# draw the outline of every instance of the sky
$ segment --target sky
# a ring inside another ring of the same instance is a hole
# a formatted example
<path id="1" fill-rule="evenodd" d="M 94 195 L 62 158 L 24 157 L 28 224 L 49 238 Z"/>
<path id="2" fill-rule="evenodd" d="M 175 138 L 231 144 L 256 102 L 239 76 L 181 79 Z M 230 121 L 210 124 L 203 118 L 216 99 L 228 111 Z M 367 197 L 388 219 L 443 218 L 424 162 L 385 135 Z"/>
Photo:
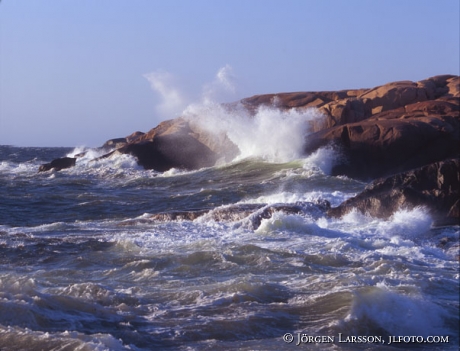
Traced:
<path id="1" fill-rule="evenodd" d="M 2 0 L 0 4 L 0 145 L 31 146 L 100 146 L 108 139 L 127 136 L 135 131 L 148 131 L 162 121 L 179 116 L 187 105 L 209 99 L 218 102 L 230 102 L 258 94 L 300 91 L 317 91 L 375 87 L 392 81 L 405 80 L 417 81 L 439 74 L 459 74 L 460 12 L 459 0 L 230 0 Z"/>

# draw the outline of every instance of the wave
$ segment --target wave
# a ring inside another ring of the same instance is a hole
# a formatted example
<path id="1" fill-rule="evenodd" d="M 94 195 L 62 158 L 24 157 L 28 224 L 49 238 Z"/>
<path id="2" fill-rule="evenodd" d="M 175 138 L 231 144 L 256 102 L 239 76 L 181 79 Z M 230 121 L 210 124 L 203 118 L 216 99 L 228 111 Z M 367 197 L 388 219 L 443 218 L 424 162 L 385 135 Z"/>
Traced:
<path id="1" fill-rule="evenodd" d="M 447 330 L 442 326 L 446 317 L 446 311 L 434 303 L 425 299 L 417 293 L 406 293 L 399 291 L 392 290 L 383 284 L 378 284 L 377 286 L 364 288 L 357 291 L 353 294 L 353 300 L 349 314 L 344 318 L 343 322 L 342 329 L 353 335 L 377 335 L 375 334 L 382 331 L 387 335 L 395 336 L 416 335 L 420 335 L 426 337 L 430 335 L 441 335 L 445 334 Z"/>

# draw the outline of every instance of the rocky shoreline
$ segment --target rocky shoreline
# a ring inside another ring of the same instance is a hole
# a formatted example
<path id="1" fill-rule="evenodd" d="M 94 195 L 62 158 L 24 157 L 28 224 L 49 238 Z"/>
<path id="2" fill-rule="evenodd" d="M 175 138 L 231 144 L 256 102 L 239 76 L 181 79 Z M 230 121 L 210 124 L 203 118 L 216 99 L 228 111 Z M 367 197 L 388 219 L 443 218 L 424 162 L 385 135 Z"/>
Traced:
<path id="1" fill-rule="evenodd" d="M 326 210 L 329 216 L 341 216 L 353 209 L 379 217 L 389 217 L 399 208 L 427 207 L 437 224 L 459 224 L 460 218 L 460 167 L 459 163 L 460 145 L 460 76 L 440 75 L 417 82 L 405 81 L 390 83 L 370 89 L 359 89 L 330 92 L 302 92 L 259 95 L 244 99 L 238 103 L 248 111 L 253 112 L 262 105 L 275 106 L 282 110 L 316 108 L 322 113 L 323 118 L 309 122 L 312 132 L 305 137 L 304 152 L 307 155 L 326 145 L 333 145 L 345 156 L 334 165 L 331 175 L 343 175 L 352 178 L 371 182 L 363 192 L 336 207 Z M 107 158 L 116 153 L 133 155 L 143 168 L 164 171 L 174 168 L 190 170 L 213 166 L 219 161 L 231 161 L 239 152 L 238 147 L 223 133 L 212 133 L 190 119 L 181 117 L 163 122 L 146 133 L 136 132 L 124 138 L 116 138 L 108 141 L 101 147 L 108 152 L 102 157 Z M 40 166 L 39 172 L 73 167 L 78 159 L 65 157 Z M 226 108 L 233 108 L 230 103 Z"/>

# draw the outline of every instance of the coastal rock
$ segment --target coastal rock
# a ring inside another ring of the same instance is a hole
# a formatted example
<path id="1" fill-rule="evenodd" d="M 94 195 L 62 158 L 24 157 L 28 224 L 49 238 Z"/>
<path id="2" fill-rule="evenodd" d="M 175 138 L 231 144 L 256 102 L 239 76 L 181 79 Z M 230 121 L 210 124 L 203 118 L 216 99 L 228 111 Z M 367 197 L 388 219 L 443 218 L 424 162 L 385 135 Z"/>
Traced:
<path id="1" fill-rule="evenodd" d="M 69 168 L 75 166 L 76 160 L 76 158 L 66 157 L 62 157 L 64 158 L 59 158 L 54 160 L 49 163 L 44 164 L 39 167 L 39 172 L 43 172 L 51 170 L 59 171 L 63 169 Z"/>
<path id="2" fill-rule="evenodd" d="M 388 218 L 401 208 L 411 209 L 420 206 L 428 208 L 433 218 L 437 224 L 458 224 L 460 220 L 460 159 L 451 159 L 445 161 L 433 163 L 420 168 L 398 174 L 385 178 L 377 179 L 362 192 L 356 196 L 344 202 L 337 207 L 328 210 L 329 216 L 340 217 L 354 209 L 378 218 Z"/>
<path id="3" fill-rule="evenodd" d="M 405 171 L 431 163 L 458 156 L 458 144 L 460 140 L 459 97 L 459 76 L 442 75 L 429 78 L 418 82 L 404 81 L 390 83 L 370 89 L 358 89 L 335 91 L 301 92 L 258 95 L 241 100 L 239 104 L 254 113 L 260 105 L 273 106 L 282 110 L 316 108 L 322 112 L 323 117 L 310 122 L 310 134 L 306 136 L 304 152 L 308 155 L 321 147 L 330 144 L 337 145 L 344 156 L 332 169 L 332 175 L 343 175 L 362 180 L 369 180 Z M 143 168 L 164 171 L 171 168 L 194 169 L 213 166 L 218 163 L 231 161 L 239 152 L 238 147 L 223 133 L 217 133 L 207 130 L 206 126 L 190 118 L 179 117 L 175 119 L 163 122 L 146 133 L 136 132 L 127 137 L 112 139 L 103 144 L 107 148 L 115 148 L 118 153 L 132 154 Z M 228 104 L 227 108 L 232 108 L 234 104 Z"/>
<path id="4" fill-rule="evenodd" d="M 110 139 L 103 144 L 102 147 L 104 149 L 109 149 L 120 148 L 124 146 L 129 143 L 133 142 L 137 139 L 144 135 L 145 133 L 138 131 L 136 131 L 128 136 L 119 138 L 116 138 Z"/>
<path id="5" fill-rule="evenodd" d="M 431 163 L 458 156 L 459 152 L 460 132 L 458 77 L 444 76 L 432 78 L 419 84 L 406 82 L 379 87 L 362 94 L 353 102 L 357 107 L 351 109 L 352 101 L 345 105 L 339 119 L 334 119 L 335 126 L 325 128 L 307 136 L 305 151 L 308 154 L 325 145 L 330 144 L 338 145 L 346 157 L 332 169 L 332 175 L 345 175 L 356 179 L 369 180 L 405 171 Z M 368 117 L 352 124 L 348 121 L 362 118 L 370 113 Z M 427 100 L 434 96 L 436 100 Z M 331 115 L 325 119 L 331 121 Z"/>
<path id="6" fill-rule="evenodd" d="M 102 146 L 102 148 L 107 149 L 115 148 L 119 148 L 127 144 L 128 143 L 126 139 L 127 138 L 114 138 L 106 141 Z"/>
<path id="7" fill-rule="evenodd" d="M 332 175 L 342 175 L 366 181 L 406 171 L 432 163 L 459 156 L 460 130 L 459 106 L 460 94 L 460 81 L 458 76 L 440 75 L 417 82 L 403 81 L 390 83 L 370 89 L 357 89 L 336 91 L 300 92 L 259 95 L 247 98 L 233 104 L 223 105 L 223 108 L 243 107 L 254 114 L 260 105 L 273 106 L 282 110 L 315 108 L 322 112 L 322 117 L 310 122 L 310 132 L 305 137 L 304 154 L 308 155 L 325 145 L 335 145 L 344 157 L 340 158 L 332 169 Z M 101 148 L 107 152 L 102 158 L 107 158 L 115 153 L 132 154 L 143 168 L 164 171 L 174 168 L 193 170 L 231 161 L 240 151 L 224 132 L 214 132 L 198 118 L 180 117 L 163 122 L 146 133 L 136 132 L 126 137 L 108 140 Z"/>
<path id="8" fill-rule="evenodd" d="M 159 171 L 165 171 L 172 168 L 189 169 L 196 169 L 213 166 L 221 159 L 227 161 L 231 160 L 238 152 L 238 148 L 222 133 L 216 134 L 211 133 L 200 127 L 198 124 L 184 118 L 178 118 L 163 122 L 145 134 L 139 135 L 123 146 L 117 149 L 118 152 L 132 155 L 137 158 L 138 163 L 146 169 L 153 169 Z"/>

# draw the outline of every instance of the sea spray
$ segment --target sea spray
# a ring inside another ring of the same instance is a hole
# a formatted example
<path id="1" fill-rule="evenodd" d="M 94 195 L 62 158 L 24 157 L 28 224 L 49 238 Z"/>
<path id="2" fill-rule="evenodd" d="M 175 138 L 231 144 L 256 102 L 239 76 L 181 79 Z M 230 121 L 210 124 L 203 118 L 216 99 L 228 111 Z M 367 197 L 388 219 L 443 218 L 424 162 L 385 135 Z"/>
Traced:
<path id="1" fill-rule="evenodd" d="M 77 158 L 75 167 L 68 170 L 68 172 L 75 173 L 99 173 L 106 176 L 115 173 L 119 175 L 124 172 L 131 173 L 136 170 L 140 171 L 144 169 L 138 164 L 136 159 L 134 156 L 127 154 L 123 154 L 119 152 L 114 152 L 109 155 L 110 151 L 114 151 L 101 148 L 87 148 L 83 146 L 80 146 L 75 148 L 65 156 L 69 157 L 73 157 Z"/>
<path id="2" fill-rule="evenodd" d="M 230 108 L 220 104 L 209 102 L 205 104 L 191 104 L 184 112 L 184 116 L 193 123 L 197 123 L 203 130 L 213 134 L 225 134 L 238 148 L 240 152 L 236 160 L 248 158 L 260 158 L 270 162 L 287 162 L 301 157 L 306 135 L 309 131 L 309 122 L 323 116 L 315 109 L 298 109 L 282 110 L 274 106 L 259 106 L 254 115 L 241 105 L 237 105 Z"/>
<path id="3" fill-rule="evenodd" d="M 160 116 L 164 119 L 177 117 L 191 104 L 198 101 L 202 104 L 206 104 L 220 101 L 231 101 L 236 99 L 236 90 L 235 78 L 230 65 L 226 64 L 217 71 L 214 78 L 211 82 L 204 83 L 201 89 L 200 97 L 195 92 L 200 90 L 195 88 L 184 92 L 184 85 L 178 86 L 178 78 L 171 73 L 162 69 L 159 69 L 143 75 L 149 82 L 153 91 L 158 95 L 159 99 L 155 109 Z"/>
<path id="4" fill-rule="evenodd" d="M 200 97 L 190 104 L 190 98 L 185 98 L 186 94 L 174 85 L 174 75 L 161 69 L 143 76 L 151 83 L 152 89 L 159 95 L 160 99 L 157 109 L 163 117 L 183 117 L 189 121 L 193 133 L 201 134 L 203 130 L 212 135 L 205 137 L 205 144 L 212 149 L 218 144 L 222 144 L 218 148 L 232 148 L 224 141 L 228 140 L 238 147 L 239 152 L 235 159 L 234 152 L 229 150 L 235 162 L 247 158 L 260 158 L 269 162 L 288 162 L 304 156 L 303 151 L 306 135 L 310 133 L 311 121 L 323 119 L 323 115 L 316 108 L 285 109 L 279 108 L 277 96 L 272 101 L 272 105 L 260 105 L 253 111 L 239 103 L 223 104 L 223 101 L 235 100 L 237 91 L 232 67 L 227 64 L 219 69 L 213 81 L 203 84 Z M 322 151 L 321 155 L 316 155 L 320 170 L 329 174 L 334 159 L 330 156 L 332 149 Z M 225 162 L 230 161 L 225 155 Z"/>
<path id="5" fill-rule="evenodd" d="M 373 287 L 366 287 L 355 292 L 350 312 L 344 319 L 345 324 L 350 324 L 345 329 L 351 328 L 351 332 L 360 335 L 372 335 L 372 333 L 382 332 L 392 336 L 407 335 L 421 335 L 425 337 L 429 335 L 440 335 L 445 331 L 442 327 L 445 311 L 434 303 L 428 301 L 418 294 L 414 293 L 408 294 L 397 289 L 392 289 L 381 283 Z"/>

